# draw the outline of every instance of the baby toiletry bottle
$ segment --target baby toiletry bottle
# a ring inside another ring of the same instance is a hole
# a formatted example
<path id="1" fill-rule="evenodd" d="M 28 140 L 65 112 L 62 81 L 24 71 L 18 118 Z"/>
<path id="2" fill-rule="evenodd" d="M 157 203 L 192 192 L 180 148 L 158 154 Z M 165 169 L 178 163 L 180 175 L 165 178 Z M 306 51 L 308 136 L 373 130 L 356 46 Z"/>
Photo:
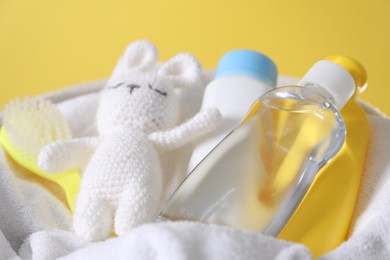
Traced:
<path id="1" fill-rule="evenodd" d="M 266 126 L 265 132 L 272 133 L 272 138 L 266 140 L 273 144 L 262 151 L 266 154 L 263 158 L 272 158 L 268 164 L 269 173 L 265 181 L 267 187 L 261 191 L 261 198 L 268 203 L 280 203 L 278 209 L 274 213 L 273 218 L 262 232 L 274 236 L 278 235 L 306 194 L 318 172 L 338 153 L 344 144 L 346 137 L 346 125 L 340 111 L 351 97 L 356 93 L 362 91 L 366 85 L 366 74 L 364 68 L 356 61 L 346 56 L 332 56 L 318 62 L 306 73 L 296 86 L 288 86 L 279 88 L 275 91 L 270 91 L 259 99 L 262 107 L 255 113 L 260 114 L 266 114 L 273 113 L 276 124 L 272 126 Z M 258 116 L 261 121 L 268 120 L 263 116 Z"/>
<path id="2" fill-rule="evenodd" d="M 190 171 L 231 131 L 238 126 L 244 118 L 250 107 L 257 98 L 263 94 L 276 86 L 277 76 L 277 69 L 273 61 L 263 54 L 250 50 L 235 50 L 225 54 L 221 59 L 218 66 L 214 80 L 206 87 L 202 104 L 202 109 L 212 108 L 213 107 L 218 108 L 222 115 L 223 119 L 217 131 L 215 131 L 202 140 L 194 149 L 189 165 Z"/>
<path id="3" fill-rule="evenodd" d="M 341 111 L 346 126 L 347 132 L 346 139 L 341 149 L 332 160 L 331 163 L 327 163 L 316 175 L 304 197 L 277 237 L 284 240 L 291 241 L 302 244 L 309 248 L 315 258 L 338 247 L 343 242 L 348 239 L 349 231 L 351 227 L 356 204 L 364 171 L 364 167 L 367 154 L 370 137 L 370 124 L 366 113 L 355 98 L 356 95 L 348 101 Z M 356 89 L 355 94 L 362 92 L 367 81 L 367 77 L 363 69 L 359 64 L 341 56 L 330 58 L 347 68 L 353 77 L 358 88 Z"/>
<path id="4" fill-rule="evenodd" d="M 160 214 L 161 219 L 185 219 L 225 225 L 264 233 L 273 236 L 278 235 L 304 197 L 320 169 L 335 156 L 344 144 L 346 133 L 346 126 L 339 111 L 353 95 L 357 87 L 363 87 L 359 78 L 365 78 L 364 69 L 354 60 L 339 55 L 316 63 L 296 86 L 289 86 L 273 89 L 254 102 L 245 120 L 211 151 L 186 179 L 171 197 Z"/>

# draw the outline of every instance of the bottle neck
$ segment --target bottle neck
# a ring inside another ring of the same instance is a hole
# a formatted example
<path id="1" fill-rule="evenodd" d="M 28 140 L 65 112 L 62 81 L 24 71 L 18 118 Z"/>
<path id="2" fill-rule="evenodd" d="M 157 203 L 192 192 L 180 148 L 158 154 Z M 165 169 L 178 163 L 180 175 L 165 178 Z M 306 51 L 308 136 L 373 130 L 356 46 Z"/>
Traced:
<path id="1" fill-rule="evenodd" d="M 355 83 L 353 78 L 349 72 L 342 66 L 331 61 L 326 60 L 322 60 L 313 65 L 313 67 L 309 70 L 298 84 L 302 86 L 312 86 L 316 85 L 321 87 L 328 92 L 331 96 L 334 104 L 340 111 L 346 103 L 353 95 L 355 91 Z"/>
<path id="2" fill-rule="evenodd" d="M 306 91 L 303 92 L 306 98 L 311 99 L 317 99 L 318 96 L 320 96 L 327 102 L 332 104 L 339 109 L 339 107 L 337 107 L 335 98 L 333 96 L 327 89 L 319 85 L 314 83 L 307 82 L 305 83 L 298 83 L 298 87 L 299 86 L 303 87 Z"/>

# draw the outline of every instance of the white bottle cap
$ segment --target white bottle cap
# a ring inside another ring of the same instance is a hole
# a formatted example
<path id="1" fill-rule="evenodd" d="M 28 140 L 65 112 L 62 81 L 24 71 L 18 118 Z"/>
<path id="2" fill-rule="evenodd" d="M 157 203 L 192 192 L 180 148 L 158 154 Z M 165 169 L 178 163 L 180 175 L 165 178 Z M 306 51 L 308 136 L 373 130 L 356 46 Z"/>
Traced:
<path id="1" fill-rule="evenodd" d="M 327 60 L 321 60 L 313 65 L 311 69 L 307 72 L 298 84 L 303 85 L 309 83 L 313 83 L 325 88 L 334 99 L 335 105 L 340 111 L 346 103 L 353 95 L 356 89 L 356 85 L 353 77 L 347 69 L 340 65 L 334 62 Z"/>

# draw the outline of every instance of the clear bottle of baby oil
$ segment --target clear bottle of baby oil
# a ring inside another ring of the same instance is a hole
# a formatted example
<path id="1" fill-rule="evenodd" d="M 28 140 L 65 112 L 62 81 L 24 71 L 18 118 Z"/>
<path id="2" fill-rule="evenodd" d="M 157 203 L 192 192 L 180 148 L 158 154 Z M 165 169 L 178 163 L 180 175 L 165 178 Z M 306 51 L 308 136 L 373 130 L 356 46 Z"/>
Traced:
<path id="1" fill-rule="evenodd" d="M 171 197 L 159 216 L 163 219 L 180 220 L 192 220 L 225 225 L 264 233 L 273 236 L 277 236 L 304 197 L 319 170 L 333 158 L 344 144 L 346 133 L 346 126 L 339 111 L 353 95 L 355 90 L 364 87 L 365 71 L 355 60 L 341 56 L 334 56 L 318 62 L 311 68 L 297 85 L 277 88 L 268 92 L 257 100 L 249 111 L 246 119 L 210 152 L 197 166 Z"/>

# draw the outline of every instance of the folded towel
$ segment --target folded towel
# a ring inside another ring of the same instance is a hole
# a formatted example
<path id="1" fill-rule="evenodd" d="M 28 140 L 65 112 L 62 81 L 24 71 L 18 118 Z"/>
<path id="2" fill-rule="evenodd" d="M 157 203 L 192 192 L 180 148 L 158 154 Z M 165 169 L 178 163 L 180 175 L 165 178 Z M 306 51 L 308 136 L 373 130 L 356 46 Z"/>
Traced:
<path id="1" fill-rule="evenodd" d="M 10 160 L 0 148 L 0 259 L 56 259 L 62 257 L 66 259 L 168 259 L 311 259 L 311 253 L 305 246 L 254 233 L 221 226 L 189 222 L 152 223 L 140 226 L 125 235 L 97 243 L 86 242 L 75 236 L 71 229 L 71 215 L 64 205 L 58 199 L 58 189 L 47 183 L 42 186 L 42 180 L 25 171 Z M 387 135 L 390 131 L 390 120 L 368 106 L 364 105 L 369 117 L 372 133 L 361 189 L 351 228 L 349 239 L 333 251 L 319 258 L 322 259 L 386 259 L 390 254 L 390 207 L 386 200 L 390 195 L 390 164 L 386 156 L 390 151 L 390 141 Z M 58 107 L 69 121 L 76 136 L 94 134 L 93 120 L 100 89 L 105 81 L 99 81 L 52 93 L 45 96 L 58 103 Z M 165 200 L 185 175 L 186 165 L 193 147 L 189 146 L 182 150 L 164 155 L 163 162 L 163 171 L 171 174 L 165 181 Z M 181 93 L 184 110 L 182 121 L 195 113 L 200 104 L 202 89 L 193 92 Z M 82 108 L 89 115 L 82 118 L 73 116 Z M 282 85 L 294 82 L 293 78 L 281 78 Z M 211 77 L 207 76 L 205 82 Z"/>

